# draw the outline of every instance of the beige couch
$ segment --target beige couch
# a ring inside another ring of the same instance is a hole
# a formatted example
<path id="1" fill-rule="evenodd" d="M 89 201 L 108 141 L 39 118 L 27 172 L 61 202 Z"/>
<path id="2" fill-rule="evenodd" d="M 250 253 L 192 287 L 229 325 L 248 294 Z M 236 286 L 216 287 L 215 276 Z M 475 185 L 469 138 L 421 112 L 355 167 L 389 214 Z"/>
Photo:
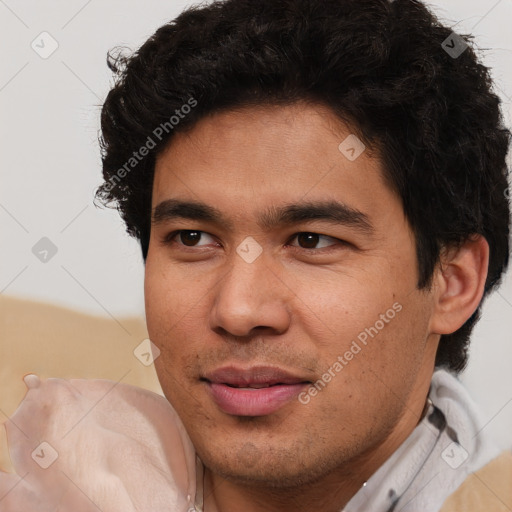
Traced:
<path id="1" fill-rule="evenodd" d="M 15 410 L 25 394 L 26 388 L 23 378 L 26 374 L 34 373 L 42 377 L 83 378 L 103 378 L 140 386 L 162 394 L 153 365 L 145 366 L 135 356 L 133 351 L 148 336 L 143 318 L 124 318 L 114 319 L 91 316 L 57 306 L 7 297 L 0 295 L 0 423 L 4 422 Z M 5 429 L 0 424 L 0 469 L 11 471 L 12 467 L 6 449 Z"/>

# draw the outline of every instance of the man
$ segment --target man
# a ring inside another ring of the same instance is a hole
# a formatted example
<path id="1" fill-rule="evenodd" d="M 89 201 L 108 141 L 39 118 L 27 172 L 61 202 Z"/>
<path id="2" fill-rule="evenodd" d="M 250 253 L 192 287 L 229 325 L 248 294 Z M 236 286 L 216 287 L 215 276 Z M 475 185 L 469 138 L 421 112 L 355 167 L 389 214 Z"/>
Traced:
<path id="1" fill-rule="evenodd" d="M 161 484 L 180 495 L 170 510 L 237 511 L 375 511 L 511 510 L 512 456 L 494 447 L 469 397 L 455 376 L 466 365 L 468 341 L 484 297 L 497 286 L 508 262 L 509 210 L 505 159 L 509 142 L 487 69 L 478 62 L 469 41 L 441 25 L 422 3 L 412 0 L 280 0 L 230 0 L 188 10 L 158 31 L 132 56 L 109 59 L 118 78 L 101 111 L 104 183 L 97 194 L 105 203 L 115 202 L 131 234 L 140 240 L 145 263 L 145 291 L 148 332 L 159 353 L 154 363 L 172 412 L 140 407 L 144 419 L 153 419 L 173 478 Z M 72 398 L 72 390 L 54 389 L 31 376 L 28 394 Z M 134 510 L 156 510 L 148 504 L 160 488 L 139 492 Z M 109 501 L 91 485 L 84 495 L 115 510 L 115 500 Z M 138 459 L 131 471 L 144 477 L 145 468 L 167 466 Z M 119 463 L 111 473 L 129 482 L 129 471 Z M 118 427 L 130 422 L 130 410 L 122 410 Z M 124 389 L 125 396 L 145 396 L 142 391 Z M 92 439 L 109 449 L 99 432 Z"/>

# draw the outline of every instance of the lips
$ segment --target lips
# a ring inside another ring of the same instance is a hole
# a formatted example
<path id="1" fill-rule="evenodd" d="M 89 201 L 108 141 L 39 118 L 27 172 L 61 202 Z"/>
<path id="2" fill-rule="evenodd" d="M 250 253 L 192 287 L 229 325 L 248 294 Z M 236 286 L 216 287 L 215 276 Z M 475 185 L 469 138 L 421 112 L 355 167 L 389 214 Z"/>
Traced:
<path id="1" fill-rule="evenodd" d="M 262 416 L 274 413 L 299 394 L 302 389 L 312 383 L 305 378 L 276 367 L 260 366 L 245 369 L 232 366 L 221 368 L 206 374 L 202 380 L 206 383 L 211 397 L 220 409 L 227 414 L 241 416 Z"/>

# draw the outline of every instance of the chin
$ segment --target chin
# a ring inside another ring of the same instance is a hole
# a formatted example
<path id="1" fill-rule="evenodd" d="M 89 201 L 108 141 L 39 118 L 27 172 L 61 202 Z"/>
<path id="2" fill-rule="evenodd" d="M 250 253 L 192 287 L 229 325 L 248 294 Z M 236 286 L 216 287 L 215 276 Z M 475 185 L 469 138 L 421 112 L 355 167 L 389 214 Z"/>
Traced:
<path id="1" fill-rule="evenodd" d="M 279 489 L 292 488 L 311 484 L 320 479 L 335 469 L 340 462 L 338 459 L 334 460 L 331 454 L 313 458 L 305 450 L 293 448 L 287 449 L 282 447 L 278 448 L 267 445 L 259 448 L 256 444 L 248 442 L 238 448 L 219 445 L 215 445 L 216 451 L 198 451 L 198 455 L 209 470 L 227 480 L 235 484 Z"/>

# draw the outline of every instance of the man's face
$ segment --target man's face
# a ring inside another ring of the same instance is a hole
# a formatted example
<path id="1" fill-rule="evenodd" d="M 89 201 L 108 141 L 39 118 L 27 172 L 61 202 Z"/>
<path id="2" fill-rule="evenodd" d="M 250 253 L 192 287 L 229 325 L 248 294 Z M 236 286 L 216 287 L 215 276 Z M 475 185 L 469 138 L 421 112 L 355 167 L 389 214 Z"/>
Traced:
<path id="1" fill-rule="evenodd" d="M 151 232 L 145 279 L 146 312 L 150 337 L 162 353 L 155 363 L 163 391 L 180 416 L 199 455 L 209 469 L 233 481 L 280 486 L 306 483 L 370 456 L 405 429 L 411 430 L 419 419 L 431 377 L 438 338 L 430 333 L 432 295 L 416 288 L 418 277 L 414 239 L 397 195 L 385 184 L 379 160 L 366 150 L 359 157 L 352 137 L 339 147 L 352 132 L 325 108 L 297 104 L 289 107 L 255 108 L 217 114 L 200 122 L 187 134 L 177 134 L 156 163 L 152 205 L 158 211 Z M 299 208 L 329 202 L 340 204 L 338 219 L 299 214 Z M 223 221 L 198 216 L 199 208 L 178 208 L 167 200 L 205 204 L 222 216 Z M 297 206 L 282 217 L 279 213 L 292 204 Z"/>

